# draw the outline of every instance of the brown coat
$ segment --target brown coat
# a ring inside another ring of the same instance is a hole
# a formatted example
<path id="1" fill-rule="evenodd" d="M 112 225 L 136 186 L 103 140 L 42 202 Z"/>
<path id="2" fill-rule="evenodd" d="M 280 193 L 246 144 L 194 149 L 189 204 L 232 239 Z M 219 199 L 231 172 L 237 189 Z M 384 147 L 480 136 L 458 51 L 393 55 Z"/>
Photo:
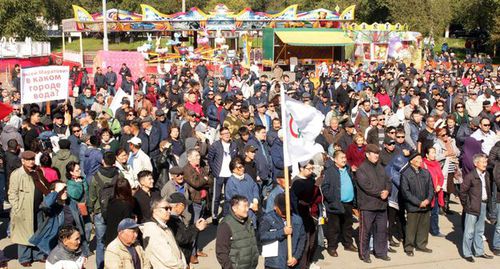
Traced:
<path id="1" fill-rule="evenodd" d="M 345 132 L 345 130 L 339 127 L 339 131 L 334 135 L 330 132 L 331 128 L 329 127 L 323 129 L 322 133 L 329 145 L 330 144 L 338 144 L 339 139 L 340 139 Z"/>
<path id="2" fill-rule="evenodd" d="M 184 174 L 184 178 L 187 184 L 188 184 L 188 188 L 191 200 L 196 203 L 201 203 L 203 199 L 208 199 L 208 193 L 209 189 L 213 182 L 209 176 L 207 171 L 202 167 L 199 168 L 200 172 L 199 174 L 192 165 L 188 163 L 184 166 L 183 170 Z M 202 198 L 202 192 L 206 192 L 206 196 Z"/>

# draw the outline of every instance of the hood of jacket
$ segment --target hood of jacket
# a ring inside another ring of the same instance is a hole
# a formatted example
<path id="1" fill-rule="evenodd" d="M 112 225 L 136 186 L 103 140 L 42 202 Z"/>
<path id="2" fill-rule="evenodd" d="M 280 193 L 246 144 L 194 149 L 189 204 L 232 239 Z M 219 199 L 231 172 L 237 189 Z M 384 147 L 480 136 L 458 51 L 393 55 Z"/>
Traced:
<path id="1" fill-rule="evenodd" d="M 18 129 L 15 127 L 11 125 L 7 124 L 3 129 L 3 132 L 8 133 L 14 133 L 18 132 Z"/>
<path id="2" fill-rule="evenodd" d="M 70 150 L 66 149 L 60 149 L 54 156 L 54 158 L 62 161 L 68 159 L 71 155 L 71 154 Z"/>
<path id="3" fill-rule="evenodd" d="M 109 167 L 107 167 L 101 166 L 98 171 L 104 176 L 108 178 L 112 178 L 118 175 L 119 171 L 115 166 Z"/>

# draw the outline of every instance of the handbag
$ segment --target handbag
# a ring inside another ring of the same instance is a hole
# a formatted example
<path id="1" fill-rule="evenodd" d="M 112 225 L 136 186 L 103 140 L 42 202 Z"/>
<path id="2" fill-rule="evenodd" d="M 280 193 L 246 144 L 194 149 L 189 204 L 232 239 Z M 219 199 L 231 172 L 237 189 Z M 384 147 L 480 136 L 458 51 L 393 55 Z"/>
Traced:
<path id="1" fill-rule="evenodd" d="M 85 202 L 81 202 L 83 203 L 77 203 L 77 206 L 80 213 L 83 217 L 88 216 L 88 210 Z"/>

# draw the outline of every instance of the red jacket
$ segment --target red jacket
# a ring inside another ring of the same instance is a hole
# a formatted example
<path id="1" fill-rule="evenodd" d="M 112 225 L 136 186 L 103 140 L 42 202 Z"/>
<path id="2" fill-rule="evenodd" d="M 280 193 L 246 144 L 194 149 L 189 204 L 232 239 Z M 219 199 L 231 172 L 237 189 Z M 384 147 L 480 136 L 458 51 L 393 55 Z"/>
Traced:
<path id="1" fill-rule="evenodd" d="M 379 101 L 381 107 L 384 106 L 392 107 L 392 103 L 390 98 L 388 94 L 387 93 L 385 94 L 377 93 L 375 96 Z"/>
<path id="2" fill-rule="evenodd" d="M 358 144 L 353 143 L 348 146 L 346 154 L 347 156 L 347 162 L 349 166 L 354 167 L 352 166 L 358 167 L 362 164 L 366 157 L 365 154 L 365 149 L 366 145 L 363 145 L 360 150 L 357 145 Z"/>
<path id="3" fill-rule="evenodd" d="M 434 207 L 435 203 L 435 198 L 437 194 L 438 199 L 438 203 L 440 207 L 444 206 L 444 190 L 443 192 L 444 177 L 442 172 L 440 163 L 437 161 L 431 161 L 425 158 L 424 157 L 422 164 L 422 168 L 424 168 L 428 170 L 431 176 L 434 188 L 434 192 L 435 190 L 437 185 L 441 186 L 441 190 L 437 193 L 435 191 L 435 194 L 431 203 L 431 207 Z"/>

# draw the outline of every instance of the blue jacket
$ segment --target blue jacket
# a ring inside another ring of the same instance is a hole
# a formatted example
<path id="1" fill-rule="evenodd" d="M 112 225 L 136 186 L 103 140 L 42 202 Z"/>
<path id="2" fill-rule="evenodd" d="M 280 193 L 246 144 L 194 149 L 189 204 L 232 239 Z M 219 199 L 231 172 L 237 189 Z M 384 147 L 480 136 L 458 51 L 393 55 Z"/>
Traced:
<path id="1" fill-rule="evenodd" d="M 225 188 L 225 196 L 224 211 L 226 215 L 230 210 L 230 204 L 231 198 L 235 195 L 242 195 L 248 199 L 250 205 L 254 199 L 260 200 L 260 193 L 259 188 L 257 184 L 248 174 L 244 174 L 244 178 L 241 180 L 238 179 L 233 175 L 228 179 Z M 255 230 L 257 227 L 257 216 L 253 210 L 249 210 L 248 217 L 252 220 L 252 224 Z"/>
<path id="2" fill-rule="evenodd" d="M 53 248 L 57 245 L 58 241 L 57 235 L 60 227 L 64 226 L 64 206 L 58 203 L 57 204 L 58 192 L 52 192 L 46 195 L 40 207 L 46 216 L 43 222 L 30 239 L 29 242 L 39 248 L 43 252 L 48 255 Z M 85 227 L 83 218 L 80 213 L 76 203 L 68 197 L 69 201 L 69 207 L 71 211 L 71 214 L 81 235 L 82 241 L 85 241 L 86 236 L 85 235 Z M 82 244 L 83 256 L 89 256 L 88 244 Z"/>
<path id="3" fill-rule="evenodd" d="M 226 204 L 230 204 L 231 198 L 235 195 L 242 195 L 248 199 L 249 205 L 255 199 L 259 200 L 259 188 L 257 184 L 248 174 L 244 174 L 244 178 L 241 180 L 238 179 L 233 175 L 229 178 L 226 184 L 225 189 L 225 198 Z"/>
<path id="4" fill-rule="evenodd" d="M 90 184 L 92 176 L 95 174 L 100 167 L 103 159 L 103 155 L 101 150 L 96 148 L 87 148 L 85 152 L 85 156 L 83 168 L 87 181 Z"/>
<path id="5" fill-rule="evenodd" d="M 224 151 L 222 144 L 223 143 L 219 140 L 213 143 L 209 148 L 207 157 L 209 166 L 212 174 L 214 178 L 220 177 L 219 176 L 219 172 L 220 174 L 222 163 L 223 163 Z M 236 143 L 230 141 L 229 153 L 232 159 L 236 157 L 238 152 Z"/>
<path id="6" fill-rule="evenodd" d="M 170 120 L 167 119 L 163 122 L 157 120 L 152 123 L 157 127 L 160 132 L 160 141 L 166 140 L 169 136 L 169 133 L 171 125 L 172 125 Z"/>
<path id="7" fill-rule="evenodd" d="M 392 184 L 389 200 L 389 205 L 394 208 L 399 207 L 400 196 L 399 193 L 400 185 L 401 171 L 404 166 L 408 163 L 408 159 L 401 153 L 397 154 L 399 155 L 394 156 L 385 168 L 386 173 L 391 180 Z"/>
<path id="8" fill-rule="evenodd" d="M 145 130 L 141 130 L 138 134 L 137 136 L 140 140 L 141 138 L 141 147 L 142 151 L 148 154 L 150 149 L 149 140 L 150 142 L 149 136 L 143 131 Z"/>
<path id="9" fill-rule="evenodd" d="M 148 137 L 148 152 L 150 156 L 153 160 L 156 160 L 160 155 L 159 145 L 161 141 L 161 131 L 154 125 L 152 125 L 151 131 L 149 136 Z M 148 134 L 143 133 L 146 135 Z"/>
<path id="10" fill-rule="evenodd" d="M 272 126 L 272 121 L 270 116 L 266 114 L 264 114 L 265 119 L 266 123 L 264 124 L 258 114 L 259 113 L 255 113 L 254 116 L 254 118 L 255 126 L 259 125 L 266 126 L 266 131 L 269 131 L 269 127 L 270 129 Z M 265 125 L 266 124 L 268 125 Z"/>
<path id="11" fill-rule="evenodd" d="M 251 137 L 247 143 L 247 145 L 251 145 L 258 149 L 255 156 L 255 161 L 257 168 L 257 176 L 259 176 L 261 180 L 267 180 L 272 178 L 272 171 L 273 167 L 272 158 L 269 147 L 266 141 L 263 141 L 262 144 L 265 152 L 264 153 L 261 146 L 261 142 L 257 141 L 256 137 Z"/>
<path id="12" fill-rule="evenodd" d="M 213 104 L 213 103 L 209 105 L 206 112 L 206 115 L 208 119 L 208 125 L 213 128 L 217 128 L 218 124 L 219 126 L 218 110 L 215 104 Z M 222 112 L 221 113 L 222 115 Z"/>
<path id="13" fill-rule="evenodd" d="M 80 156 L 80 148 L 82 143 L 80 142 L 78 138 L 77 139 L 74 135 L 70 135 L 68 138 L 71 144 L 70 145 L 70 151 L 72 155 L 76 156 Z"/>
<path id="14" fill-rule="evenodd" d="M 284 233 L 285 222 L 274 210 L 264 215 L 261 220 L 259 228 L 259 233 L 262 245 L 263 244 L 271 243 L 275 241 L 279 241 L 278 246 L 278 256 L 265 258 L 265 267 L 278 268 L 288 268 L 287 263 L 288 258 L 287 251 L 287 237 Z M 306 241 L 306 236 L 304 226 L 300 216 L 292 213 L 292 227 L 293 231 L 292 236 L 292 256 L 298 260 L 302 257 Z"/>
<path id="15" fill-rule="evenodd" d="M 271 155 L 273 166 L 273 174 L 276 175 L 278 171 L 283 171 L 284 169 L 284 162 L 283 147 L 283 143 L 280 138 L 276 138 L 273 143 L 271 149 Z"/>
<path id="16" fill-rule="evenodd" d="M 328 102 L 325 104 L 321 101 L 316 104 L 315 108 L 321 112 L 322 114 L 326 116 L 327 114 L 331 109 L 331 104 L 332 103 Z"/>
<path id="17" fill-rule="evenodd" d="M 271 190 L 265 203 L 265 206 L 263 210 L 264 213 L 268 213 L 273 211 L 274 209 L 274 203 L 276 196 L 282 193 L 284 193 L 284 190 L 280 185 L 276 184 L 276 186 Z"/>

